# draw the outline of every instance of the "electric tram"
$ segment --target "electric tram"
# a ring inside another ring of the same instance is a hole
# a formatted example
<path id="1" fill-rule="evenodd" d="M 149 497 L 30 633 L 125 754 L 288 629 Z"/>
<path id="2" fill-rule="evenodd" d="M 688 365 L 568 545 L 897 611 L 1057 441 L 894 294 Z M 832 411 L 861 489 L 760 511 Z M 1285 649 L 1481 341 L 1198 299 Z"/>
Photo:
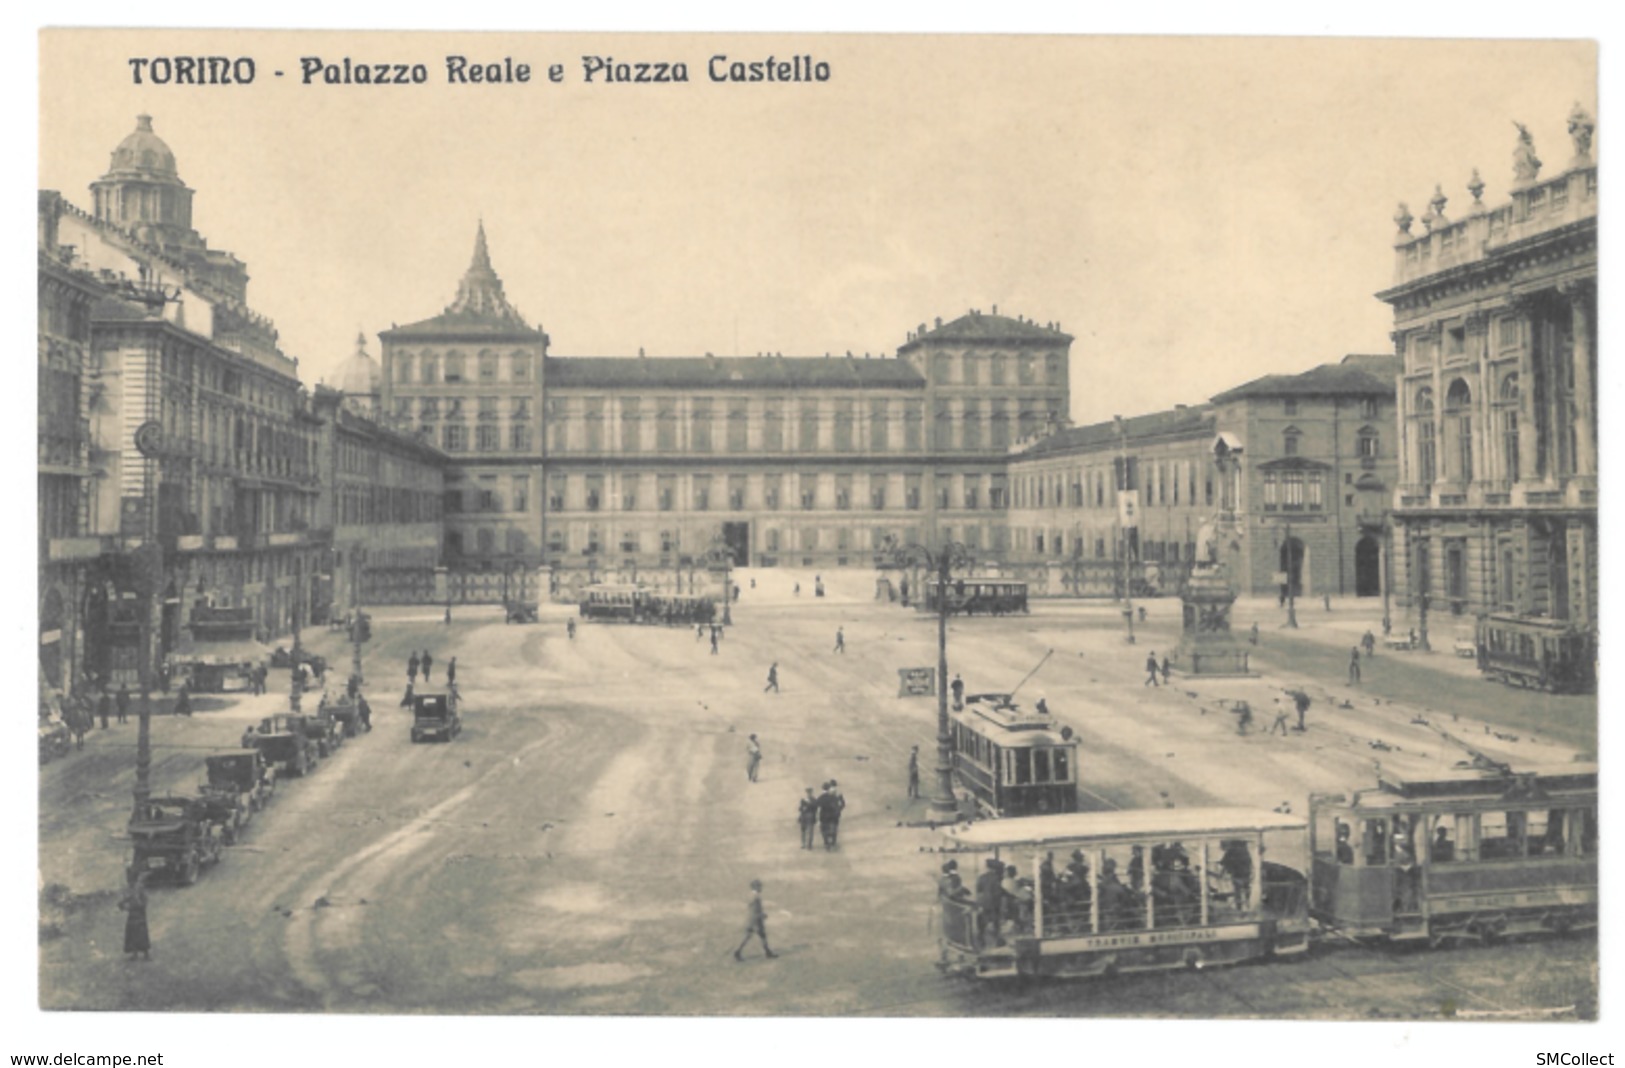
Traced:
<path id="1" fill-rule="evenodd" d="M 1480 670 L 1487 676 L 1507 684 L 1553 692 L 1589 692 L 1595 689 L 1595 647 L 1589 632 L 1565 622 L 1506 614 L 1489 614 L 1479 618 L 1476 636 Z"/>
<path id="2" fill-rule="evenodd" d="M 968 695 L 962 709 L 950 711 L 950 729 L 956 778 L 984 814 L 1004 817 L 1076 812 L 1078 805 L 1078 743 L 1070 727 L 1058 725 L 1046 711 L 1024 710 L 1013 704 L 1007 694 Z"/>
<path id="3" fill-rule="evenodd" d="M 634 584 L 595 584 L 584 589 L 579 607 L 580 615 L 586 621 L 678 625 L 708 624 L 716 621 L 717 613 L 715 601 L 705 596 L 663 594 Z"/>
<path id="4" fill-rule="evenodd" d="M 1306 953 L 1309 942 L 1304 818 L 1245 808 L 1131 810 L 1036 817 L 964 824 L 946 833 L 967 857 L 965 876 L 945 872 L 938 890 L 943 971 L 989 979 L 1037 976 L 1086 976 L 1207 966 Z"/>
<path id="5" fill-rule="evenodd" d="M 1487 941 L 1509 935 L 1591 928 L 1597 924 L 1598 880 L 1597 767 L 1590 764 L 1570 764 L 1517 773 L 1505 768 L 1460 771 L 1425 780 L 1379 778 L 1379 786 L 1347 796 L 1311 796 L 1312 918 L 1351 937 L 1401 941 Z"/>
<path id="6" fill-rule="evenodd" d="M 994 615 L 1024 614 L 1029 612 L 1027 586 L 1025 582 L 1000 579 L 972 579 L 955 579 L 947 584 L 947 609 L 949 615 Z M 931 579 L 924 583 L 923 596 L 915 604 L 920 611 L 937 613 L 940 581 Z"/>

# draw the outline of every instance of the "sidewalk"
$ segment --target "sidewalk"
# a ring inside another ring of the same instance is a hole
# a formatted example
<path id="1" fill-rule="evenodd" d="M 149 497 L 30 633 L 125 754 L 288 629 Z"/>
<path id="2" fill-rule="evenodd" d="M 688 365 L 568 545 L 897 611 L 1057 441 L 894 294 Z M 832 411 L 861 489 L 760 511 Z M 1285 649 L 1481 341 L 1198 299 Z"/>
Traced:
<path id="1" fill-rule="evenodd" d="M 1475 658 L 1457 656 L 1453 647 L 1458 636 L 1472 638 L 1472 621 L 1466 617 L 1430 616 L 1429 637 L 1432 651 L 1387 649 L 1383 643 L 1381 598 L 1332 597 L 1330 613 L 1320 597 L 1299 599 L 1296 604 L 1297 629 L 1287 627 L 1288 610 L 1280 606 L 1274 596 L 1238 596 L 1232 614 L 1232 630 L 1244 642 L 1254 621 L 1259 627 L 1260 647 L 1269 647 L 1273 635 L 1287 636 L 1328 649 L 1338 649 L 1346 657 L 1368 630 L 1376 640 L 1375 658 L 1395 657 L 1412 666 L 1426 669 L 1454 679 L 1479 679 Z M 1395 605 L 1391 632 L 1396 636 L 1406 635 L 1415 625 L 1414 619 L 1407 619 Z"/>

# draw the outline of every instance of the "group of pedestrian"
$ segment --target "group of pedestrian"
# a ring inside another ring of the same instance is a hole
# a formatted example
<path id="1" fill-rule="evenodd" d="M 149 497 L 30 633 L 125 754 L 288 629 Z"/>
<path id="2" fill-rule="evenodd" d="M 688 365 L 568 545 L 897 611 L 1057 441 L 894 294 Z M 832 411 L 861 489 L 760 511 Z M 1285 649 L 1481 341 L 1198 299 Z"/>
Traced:
<path id="1" fill-rule="evenodd" d="M 1171 661 L 1165 656 L 1159 661 L 1154 650 L 1148 654 L 1145 664 L 1147 675 L 1144 685 L 1155 687 L 1159 686 L 1159 676 L 1161 685 L 1168 684 L 1171 671 Z"/>
<path id="2" fill-rule="evenodd" d="M 805 796 L 799 801 L 798 824 L 801 835 L 801 849 L 814 849 L 813 829 L 819 829 L 826 852 L 837 849 L 841 814 L 846 806 L 844 796 L 840 793 L 837 781 L 832 779 L 823 784 L 821 793 L 816 794 L 812 786 L 805 787 Z"/>
<path id="3" fill-rule="evenodd" d="M 420 671 L 423 679 L 426 684 L 430 681 L 433 662 L 433 658 L 429 650 L 425 649 L 420 655 L 417 651 L 413 651 L 408 660 L 407 665 L 409 686 L 415 686 Z"/>

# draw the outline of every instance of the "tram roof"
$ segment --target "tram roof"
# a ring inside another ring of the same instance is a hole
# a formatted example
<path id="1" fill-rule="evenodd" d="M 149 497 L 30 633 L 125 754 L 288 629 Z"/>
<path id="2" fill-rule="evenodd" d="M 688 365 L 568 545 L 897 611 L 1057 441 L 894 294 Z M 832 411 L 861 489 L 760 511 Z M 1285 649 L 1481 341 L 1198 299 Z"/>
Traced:
<path id="1" fill-rule="evenodd" d="M 996 846 L 1099 840 L 1139 841 L 1268 831 L 1303 830 L 1308 825 L 1304 817 L 1265 810 L 1239 807 L 1177 809 L 1139 809 L 1104 812 L 1062 814 L 986 821 L 952 829 L 946 833 L 965 845 Z"/>

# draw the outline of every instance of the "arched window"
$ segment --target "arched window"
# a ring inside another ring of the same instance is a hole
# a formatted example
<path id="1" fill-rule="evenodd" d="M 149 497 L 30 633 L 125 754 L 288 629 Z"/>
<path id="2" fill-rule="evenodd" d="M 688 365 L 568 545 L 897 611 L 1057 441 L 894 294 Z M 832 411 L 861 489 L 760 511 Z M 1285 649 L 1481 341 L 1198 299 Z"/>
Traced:
<path id="1" fill-rule="evenodd" d="M 446 354 L 444 369 L 444 381 L 449 384 L 464 382 L 464 358 L 462 354 L 454 351 Z"/>
<path id="2" fill-rule="evenodd" d="M 496 355 L 487 351 L 479 354 L 478 361 L 478 368 L 479 382 L 495 382 L 498 378 L 498 360 Z"/>
<path id="3" fill-rule="evenodd" d="M 1519 426 L 1519 411 L 1521 400 L 1518 373 L 1507 374 L 1502 381 L 1497 404 L 1503 466 L 1503 477 L 1509 480 L 1517 480 L 1520 475 Z"/>
<path id="4" fill-rule="evenodd" d="M 413 359 L 409 353 L 401 353 L 396 355 L 393 362 L 394 366 L 394 379 L 396 383 L 408 384 L 412 381 Z"/>
<path id="5" fill-rule="evenodd" d="M 529 381 L 529 358 L 524 352 L 516 352 L 510 357 L 511 371 L 511 379 L 515 381 Z"/>
<path id="6" fill-rule="evenodd" d="M 1471 481 L 1474 475 L 1472 440 L 1471 392 L 1466 380 L 1458 378 L 1452 382 L 1447 392 L 1445 403 L 1446 424 L 1454 470 L 1449 472 L 1462 482 Z"/>
<path id="7" fill-rule="evenodd" d="M 1432 389 L 1424 387 L 1416 395 L 1414 417 L 1416 425 L 1417 453 L 1417 481 L 1422 484 L 1431 484 L 1437 478 L 1437 461 L 1435 431 L 1435 405 Z"/>
<path id="8" fill-rule="evenodd" d="M 425 353 L 421 360 L 421 368 L 420 381 L 424 384 L 433 384 L 437 382 L 439 374 L 437 357 Z"/>

